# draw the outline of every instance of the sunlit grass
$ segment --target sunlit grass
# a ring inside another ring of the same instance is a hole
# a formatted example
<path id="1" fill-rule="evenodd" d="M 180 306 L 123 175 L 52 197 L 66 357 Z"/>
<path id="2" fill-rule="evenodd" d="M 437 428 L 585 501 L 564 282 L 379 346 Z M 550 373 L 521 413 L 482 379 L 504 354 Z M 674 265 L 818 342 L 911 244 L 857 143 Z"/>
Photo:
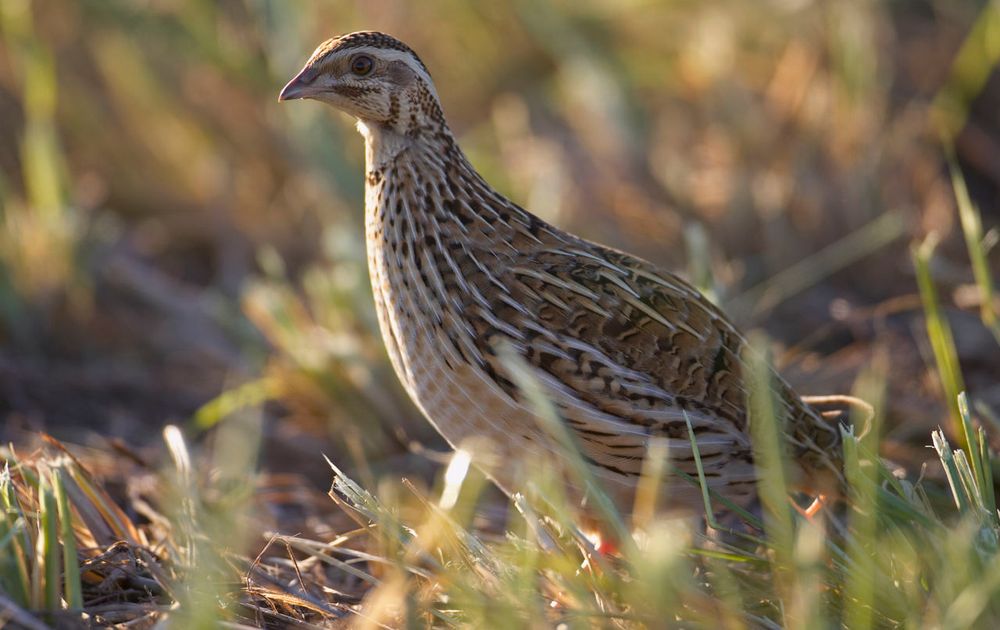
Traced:
<path id="1" fill-rule="evenodd" d="M 121 608 L 137 615 L 168 616 L 189 627 L 208 627 L 260 608 L 256 601 L 278 604 L 287 623 L 304 624 L 348 614 L 362 627 L 438 624 L 467 627 L 556 624 L 638 627 L 663 624 L 709 626 L 723 619 L 727 627 L 878 627 L 947 622 L 949 628 L 985 625 L 1000 620 L 997 519 L 990 454 L 984 431 L 976 426 L 963 396 L 957 405 L 969 449 L 953 449 L 940 431 L 932 436 L 950 485 L 953 507 L 931 507 L 923 485 L 895 479 L 878 458 L 880 435 L 877 417 L 861 438 L 845 430 L 845 475 L 850 487 L 845 504 L 828 506 L 817 521 L 806 521 L 792 509 L 789 467 L 770 393 L 770 371 L 762 360 L 752 366 L 752 417 L 764 519 L 743 515 L 741 527 L 706 529 L 699 520 L 663 519 L 653 501 L 636 533 L 602 491 L 526 369 L 512 355 L 504 359 L 516 380 L 535 402 L 540 424 L 551 432 L 572 483 L 588 489 L 589 510 L 619 538 L 616 556 L 598 555 L 583 528 L 582 508 L 560 489 L 564 479 L 545 466 L 526 477 L 524 494 L 512 497 L 503 536 L 479 531 L 473 521 L 486 479 L 476 466 L 492 466 L 487 452 L 473 445 L 456 452 L 431 495 L 410 484 L 381 484 L 373 494 L 335 468 L 331 497 L 359 526 L 331 542 L 277 534 L 269 542 L 295 551 L 294 565 L 270 559 L 251 569 L 238 550 L 249 545 L 245 521 L 255 449 L 253 416 L 226 420 L 205 463 L 197 460 L 176 428 L 165 433 L 173 464 L 161 474 L 163 486 L 153 526 L 136 527 L 111 501 L 89 473 L 58 447 L 25 459 L 8 450 L 0 486 L 5 508 L 0 524 L 0 582 L 21 616 L 47 610 L 63 615 L 87 608 L 103 570 L 95 560 L 110 553 L 115 540 L 125 540 L 144 561 L 149 580 L 174 603 L 169 609 L 137 601 Z M 884 360 L 859 380 L 857 392 L 882 407 Z M 349 579 L 362 584 L 363 599 L 339 603 L 336 587 L 322 596 L 325 581 Z M 647 462 L 645 484 L 655 487 L 670 453 Z M 712 514 L 726 510 L 699 479 Z M 246 571 L 255 576 L 241 588 Z"/>
<path id="2" fill-rule="evenodd" d="M 741 512 L 710 492 L 699 474 L 708 521 L 665 519 L 658 493 L 670 468 L 669 452 L 651 442 L 632 524 L 606 497 L 538 386 L 514 356 L 506 360 L 568 463 L 567 476 L 588 490 L 590 508 L 619 541 L 620 555 L 597 555 L 580 512 L 546 462 L 538 462 L 498 523 L 481 511 L 491 460 L 488 444 L 462 444 L 433 489 L 374 477 L 371 462 L 406 440 L 405 419 L 418 417 L 401 396 L 377 339 L 360 240 L 360 145 L 348 122 L 316 109 L 274 110 L 275 89 L 321 36 L 375 26 L 357 4 L 88 2 L 55 21 L 58 42 L 50 42 L 32 20 L 30 0 L 1 0 L 4 85 L 25 115 L 0 180 L 0 342 L 48 343 L 29 334 L 37 320 L 91 281 L 80 260 L 81 237 L 102 233 L 97 217 L 112 214 L 127 227 L 123 242 L 149 258 L 206 247 L 220 277 L 234 260 L 220 244 L 236 233 L 259 249 L 227 298 L 230 312 L 242 309 L 269 343 L 266 368 L 238 379 L 192 418 L 191 432 L 214 431 L 203 449 L 175 428 L 165 434 L 170 463 L 156 473 L 155 492 L 122 497 L 54 443 L 39 452 L 0 451 L 0 621 L 36 628 L 71 623 L 166 623 L 177 628 L 277 624 L 311 627 L 351 622 L 360 626 L 569 627 L 991 627 L 1000 623 L 1000 566 L 992 455 L 983 419 L 991 412 L 965 386 L 948 320 L 947 292 L 936 275 L 934 234 L 914 247 L 913 256 L 942 398 L 952 409 L 948 431 L 927 436 L 945 473 L 944 485 L 896 478 L 878 458 L 894 347 L 880 349 L 854 390 L 878 412 L 868 433 L 844 435 L 848 501 L 809 523 L 792 509 L 780 423 L 768 394 L 750 401 L 765 513 Z M 926 162 L 889 110 L 892 64 L 880 55 L 892 6 L 876 3 L 666 4 L 599 2 L 481 7 L 473 3 L 427 3 L 421 20 L 389 19 L 390 30 L 415 36 L 473 161 L 518 199 L 552 203 L 547 212 L 588 235 L 644 247 L 668 261 L 681 232 L 671 218 L 684 211 L 690 275 L 699 287 L 721 296 L 749 284 L 729 305 L 733 312 L 761 314 L 888 247 L 910 228 L 907 209 L 927 198 L 875 191 L 883 178 L 908 191 L 928 170 L 947 180 L 936 153 Z M 358 483 L 335 467 L 332 497 L 357 526 L 320 540 L 278 531 L 257 540 L 254 484 L 261 404 L 276 402 L 288 411 L 288 420 L 320 419 L 353 456 Z M 943 137 L 954 141 L 997 61 L 998 4 L 978 5 L 978 17 L 929 116 Z M 956 166 L 951 177 L 983 323 L 999 336 L 990 236 Z M 106 207 L 80 212 L 73 206 L 83 184 L 110 190 Z M 520 107 L 516 130 L 489 113 L 502 96 Z M 72 58 L 93 61 L 93 74 L 56 66 L 69 41 Z M 752 371 L 756 392 L 767 392 L 770 373 L 759 363 Z M 828 216 L 848 215 L 846 236 L 829 234 Z M 724 249 L 708 239 L 729 233 L 731 262 L 712 258 Z M 899 115 L 924 109 L 918 100 Z M 758 357 L 771 347 L 760 337 Z"/>
<path id="3" fill-rule="evenodd" d="M 951 514 L 935 514 L 909 484 L 887 484 L 880 462 L 870 458 L 871 439 L 863 446 L 848 434 L 848 474 L 853 490 L 847 522 L 829 514 L 827 524 L 806 522 L 789 510 L 787 487 L 767 523 L 761 545 L 748 550 L 706 537 L 705 532 L 684 521 L 655 521 L 633 548 L 612 559 L 596 558 L 586 541 L 576 538 L 557 515 L 577 510 L 572 504 L 534 506 L 520 498 L 505 541 L 471 544 L 475 537 L 461 523 L 441 517 L 441 508 L 430 498 L 417 496 L 425 512 L 409 510 L 411 526 L 401 525 L 395 511 L 336 471 L 334 491 L 347 509 L 362 511 L 379 548 L 396 552 L 384 563 L 403 562 L 391 584 L 380 584 L 367 599 L 361 614 L 394 626 L 408 619 L 428 624 L 434 618 L 455 624 L 476 626 L 505 618 L 524 623 L 588 622 L 628 627 L 651 623 L 708 624 L 721 617 L 738 626 L 811 627 L 846 624 L 850 627 L 882 627 L 952 617 L 962 618 L 966 624 L 987 623 L 999 612 L 977 598 L 972 609 L 956 608 L 951 594 L 979 592 L 978 578 L 995 561 L 995 546 L 996 526 L 965 507 Z M 963 505 L 985 500 L 980 486 L 955 487 Z M 526 570 L 531 576 L 533 597 L 522 596 Z M 948 452 L 951 460 L 968 461 L 964 451 Z M 961 537 L 975 521 L 978 535 Z M 882 506 L 887 500 L 896 503 L 890 511 Z M 971 467 L 959 474 L 971 480 Z M 467 541 L 460 545 L 446 544 L 446 540 Z M 971 567 L 969 553 L 977 556 Z"/>
<path id="4" fill-rule="evenodd" d="M 246 415 L 228 420 L 217 435 L 215 446 L 200 462 L 194 462 L 178 429 L 170 427 L 165 435 L 174 463 L 156 478 L 159 496 L 152 506 L 137 498 L 128 516 L 93 475 L 60 444 L 49 438 L 47 447 L 24 457 L 10 448 L 0 449 L 5 467 L 0 475 L 0 592 L 5 618 L 29 627 L 42 621 L 57 626 L 86 618 L 100 626 L 119 621 L 154 620 L 173 608 L 179 624 L 193 628 L 209 628 L 238 613 L 241 571 L 248 571 L 249 561 L 242 554 L 248 545 L 248 506 L 253 493 L 257 421 Z M 139 525 L 134 517 L 136 508 L 148 521 Z M 201 466 L 210 471 L 211 479 L 202 478 Z"/>

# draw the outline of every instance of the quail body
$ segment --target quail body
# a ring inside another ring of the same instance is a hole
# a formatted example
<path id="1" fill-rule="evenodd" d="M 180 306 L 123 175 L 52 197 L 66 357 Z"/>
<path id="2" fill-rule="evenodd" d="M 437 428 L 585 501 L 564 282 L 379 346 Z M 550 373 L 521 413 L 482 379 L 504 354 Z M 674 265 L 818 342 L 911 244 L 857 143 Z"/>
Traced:
<path id="1" fill-rule="evenodd" d="M 323 101 L 357 118 L 366 146 L 365 225 L 369 270 L 382 337 L 396 374 L 419 409 L 452 446 L 469 439 L 489 440 L 502 463 L 488 472 L 505 492 L 515 492 L 529 461 L 562 466 L 561 449 L 539 423 L 533 406 L 516 386 L 503 357 L 510 352 L 527 365 L 595 473 L 621 510 L 628 513 L 651 438 L 666 439 L 672 469 L 662 494 L 670 508 L 698 511 L 702 506 L 701 489 L 689 481 L 698 475 L 687 423 L 692 427 L 707 484 L 720 495 L 743 504 L 755 495 L 755 471 L 747 409 L 747 351 L 745 339 L 720 310 L 681 278 L 644 260 L 586 240 L 552 226 L 495 191 L 473 168 L 449 129 L 427 67 L 408 46 L 383 32 L 356 32 L 323 42 L 281 93 L 280 100 L 305 98 Z M 840 477 L 840 431 L 774 373 L 773 391 L 798 486 L 808 491 Z"/>

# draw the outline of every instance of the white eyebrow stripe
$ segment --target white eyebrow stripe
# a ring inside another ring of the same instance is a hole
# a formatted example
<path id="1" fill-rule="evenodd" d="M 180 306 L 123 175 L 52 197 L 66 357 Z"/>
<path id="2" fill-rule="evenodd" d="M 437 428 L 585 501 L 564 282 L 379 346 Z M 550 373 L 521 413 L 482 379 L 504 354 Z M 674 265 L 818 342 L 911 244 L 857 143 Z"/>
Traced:
<path id="1" fill-rule="evenodd" d="M 435 98 L 439 98 L 435 86 L 427 70 L 409 52 L 388 48 L 384 48 L 368 45 L 363 45 L 335 51 L 327 54 L 327 58 L 323 60 L 323 64 L 329 62 L 336 58 L 341 57 L 349 58 L 363 53 L 387 62 L 401 61 L 422 78 L 424 82 Z"/>

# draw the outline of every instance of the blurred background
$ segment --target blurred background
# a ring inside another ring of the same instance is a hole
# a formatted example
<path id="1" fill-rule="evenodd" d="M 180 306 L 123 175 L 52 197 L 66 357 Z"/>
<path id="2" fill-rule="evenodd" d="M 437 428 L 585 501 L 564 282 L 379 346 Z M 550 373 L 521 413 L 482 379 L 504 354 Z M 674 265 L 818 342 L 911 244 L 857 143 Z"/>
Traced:
<path id="1" fill-rule="evenodd" d="M 957 213 L 946 146 L 982 213 L 987 247 L 996 240 L 1000 206 L 1000 8 L 975 0 L 700 1 L 547 0 L 500 3 L 384 0 L 305 2 L 268 0 L 2 0 L 0 18 L 0 439 L 24 443 L 37 430 L 99 448 L 113 438 L 136 449 L 159 443 L 159 428 L 172 421 L 196 433 L 236 412 L 262 414 L 264 467 L 312 474 L 321 488 L 329 476 L 320 452 L 360 468 L 365 478 L 431 471 L 434 451 L 445 447 L 396 384 L 378 337 L 363 253 L 363 143 L 347 117 L 315 102 L 277 103 L 277 93 L 323 39 L 352 30 L 383 29 L 412 45 L 432 72 L 453 129 L 475 165 L 503 193 L 561 227 L 681 271 L 711 294 L 744 329 L 762 328 L 774 339 L 780 367 L 802 394 L 844 393 L 879 351 L 891 358 L 887 429 L 895 458 L 915 470 L 930 454 L 928 433 L 949 414 L 933 366 L 910 253 L 911 243 L 940 239 L 931 267 L 971 397 L 983 408 L 1000 409 L 1000 351 L 981 314 Z M 994 274 L 1000 273 L 1000 255 L 988 252 Z"/>

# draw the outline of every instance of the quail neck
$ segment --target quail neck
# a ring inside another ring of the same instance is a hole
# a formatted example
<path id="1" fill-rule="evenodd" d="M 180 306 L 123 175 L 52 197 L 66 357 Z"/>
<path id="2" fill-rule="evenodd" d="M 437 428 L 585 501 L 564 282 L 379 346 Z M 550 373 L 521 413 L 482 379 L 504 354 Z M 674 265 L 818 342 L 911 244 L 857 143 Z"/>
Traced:
<path id="1" fill-rule="evenodd" d="M 450 132 L 427 68 L 409 46 L 381 32 L 357 32 L 324 42 L 281 93 L 281 100 L 306 98 L 323 101 L 357 118 L 366 142 L 366 241 L 370 274 L 380 330 L 396 374 L 419 409 L 454 447 L 473 439 L 485 444 L 504 462 L 488 471 L 505 492 L 516 491 L 525 470 L 540 462 L 565 469 L 561 449 L 540 426 L 528 398 L 517 387 L 502 354 L 513 353 L 543 389 L 585 458 L 623 512 L 629 512 L 650 439 L 666 440 L 675 474 L 663 486 L 668 506 L 695 511 L 702 506 L 701 489 L 688 481 L 698 475 L 690 432 L 694 433 L 703 474 L 709 488 L 732 500 L 745 503 L 755 495 L 756 478 L 746 405 L 746 342 L 722 312 L 682 279 L 648 262 L 557 229 L 496 192 L 472 167 Z M 790 455 L 798 465 L 794 481 L 805 491 L 840 486 L 840 432 L 820 411 L 806 403 L 775 372 L 771 382 Z"/>

